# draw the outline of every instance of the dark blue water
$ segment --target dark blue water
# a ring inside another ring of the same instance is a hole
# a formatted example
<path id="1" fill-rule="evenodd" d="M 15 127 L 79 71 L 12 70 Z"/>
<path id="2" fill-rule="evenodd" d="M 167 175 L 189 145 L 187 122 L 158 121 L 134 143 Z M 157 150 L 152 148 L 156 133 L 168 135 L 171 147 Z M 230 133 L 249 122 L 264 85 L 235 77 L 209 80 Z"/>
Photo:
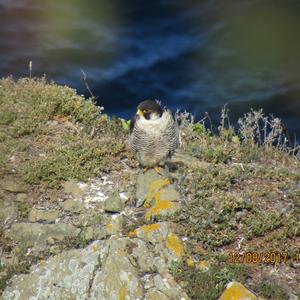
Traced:
<path id="1" fill-rule="evenodd" d="M 192 112 L 200 119 L 207 110 L 217 123 L 221 107 L 227 103 L 230 110 L 230 118 L 234 122 L 251 108 L 263 108 L 266 113 L 282 118 L 291 133 L 300 136 L 300 1 L 283 0 L 279 1 L 248 0 L 240 1 L 213 0 L 203 1 L 168 1 L 137 1 L 63 0 L 59 1 L 17 0 L 0 0 L 0 76 L 12 75 L 16 78 L 29 75 L 29 60 L 33 63 L 33 76 L 45 75 L 50 79 L 77 89 L 79 93 L 89 95 L 82 80 L 81 67 L 85 72 L 91 89 L 107 113 L 127 118 L 135 111 L 136 104 L 141 100 L 148 98 L 158 99 L 174 110 L 178 108 Z"/>

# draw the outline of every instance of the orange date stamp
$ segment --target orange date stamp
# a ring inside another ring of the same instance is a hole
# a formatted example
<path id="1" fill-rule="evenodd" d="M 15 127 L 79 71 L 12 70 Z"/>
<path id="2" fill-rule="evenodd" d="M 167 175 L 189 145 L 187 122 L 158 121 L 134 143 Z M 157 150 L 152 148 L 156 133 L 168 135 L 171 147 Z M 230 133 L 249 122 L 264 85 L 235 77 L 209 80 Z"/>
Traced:
<path id="1" fill-rule="evenodd" d="M 298 264 L 300 261 L 300 253 L 296 253 L 290 256 L 288 252 L 281 252 L 271 251 L 269 252 L 240 252 L 242 253 L 236 252 L 229 252 L 228 255 L 229 263 L 238 264 L 242 263 L 257 264 L 285 264 L 290 261 L 291 261 Z"/>

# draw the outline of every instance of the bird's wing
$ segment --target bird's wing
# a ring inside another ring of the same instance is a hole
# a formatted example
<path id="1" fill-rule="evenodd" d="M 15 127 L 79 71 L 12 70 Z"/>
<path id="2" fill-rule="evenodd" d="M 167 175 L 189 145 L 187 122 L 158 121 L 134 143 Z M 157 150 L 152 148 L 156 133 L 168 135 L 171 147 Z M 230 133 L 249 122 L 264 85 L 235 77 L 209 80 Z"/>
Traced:
<path id="1" fill-rule="evenodd" d="M 130 128 L 130 133 L 132 133 L 134 127 L 136 122 L 136 115 L 135 115 L 131 117 Z"/>

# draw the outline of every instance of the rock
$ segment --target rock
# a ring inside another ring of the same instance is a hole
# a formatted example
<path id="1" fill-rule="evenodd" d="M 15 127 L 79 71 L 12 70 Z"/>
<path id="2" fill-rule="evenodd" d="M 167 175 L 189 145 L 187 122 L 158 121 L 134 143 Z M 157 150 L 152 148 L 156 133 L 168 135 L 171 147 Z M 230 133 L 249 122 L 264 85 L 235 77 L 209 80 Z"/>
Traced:
<path id="1" fill-rule="evenodd" d="M 2 183 L 2 187 L 4 191 L 5 190 L 9 192 L 16 193 L 20 193 L 25 192 L 27 191 L 27 187 L 24 183 L 11 181 L 12 180 L 7 180 Z"/>
<path id="2" fill-rule="evenodd" d="M 123 215 L 112 215 L 109 222 L 106 225 L 106 231 L 108 235 L 117 235 L 122 233 L 123 226 L 124 222 L 124 218 Z"/>
<path id="3" fill-rule="evenodd" d="M 0 223 L 5 224 L 9 224 L 13 222 L 17 218 L 18 212 L 17 214 L 17 209 L 14 203 L 10 201 L 5 201 L 4 199 L 0 199 Z"/>
<path id="4" fill-rule="evenodd" d="M 122 200 L 118 192 L 115 192 L 107 198 L 104 203 L 104 210 L 107 212 L 117 213 L 121 212 L 124 208 L 125 204 L 124 200 Z"/>
<path id="5" fill-rule="evenodd" d="M 115 240 L 111 239 L 106 242 L 107 250 L 106 257 L 101 258 L 102 265 L 101 269 L 96 274 L 91 289 L 91 299 L 142 299 L 143 295 L 143 288 L 139 279 L 138 269 L 134 265 L 134 261 L 126 251 L 124 251 L 131 242 L 126 238 L 122 238 Z"/>
<path id="6" fill-rule="evenodd" d="M 136 185 L 136 192 L 137 206 L 142 206 L 145 201 L 149 191 L 149 189 L 153 181 L 162 179 L 162 176 L 156 173 L 155 170 L 151 169 L 144 173 L 142 172 L 141 171 L 138 175 Z"/>
<path id="7" fill-rule="evenodd" d="M 202 161 L 188 154 L 183 151 L 177 150 L 175 155 L 173 157 L 172 155 L 171 161 L 170 159 L 171 164 L 183 165 L 185 166 L 194 168 L 195 167 L 206 167 L 210 165 L 210 163 Z"/>
<path id="8" fill-rule="evenodd" d="M 160 300 L 170 300 L 170 298 L 166 296 L 166 295 L 159 291 L 155 289 L 150 289 L 146 294 L 144 300 L 155 300 L 159 299 Z"/>
<path id="9" fill-rule="evenodd" d="M 84 204 L 79 200 L 68 199 L 60 204 L 61 207 L 66 211 L 75 212 L 73 213 L 78 213 L 84 209 Z"/>
<path id="10" fill-rule="evenodd" d="M 24 247 L 34 247 L 38 250 L 42 249 L 46 246 L 48 237 L 51 237 L 58 240 L 62 240 L 66 237 L 74 237 L 78 235 L 81 229 L 76 228 L 70 224 L 50 224 L 28 223 L 17 223 L 12 225 L 9 233 L 9 237 L 15 241 L 19 243 Z"/>
<path id="11" fill-rule="evenodd" d="M 150 251 L 149 252 L 149 247 L 148 247 L 146 242 L 143 241 L 138 239 L 134 239 L 130 245 L 130 249 L 129 254 L 136 259 L 137 262 L 139 267 L 139 271 L 145 273 L 151 273 L 157 270 L 153 262 L 154 258 L 154 254 Z"/>
<path id="12" fill-rule="evenodd" d="M 108 234 L 107 233 L 106 228 L 102 227 L 92 227 L 93 229 L 93 239 L 101 239 L 105 238 Z"/>
<path id="13" fill-rule="evenodd" d="M 71 194 L 77 197 L 79 197 L 83 196 L 85 192 L 85 188 L 83 188 L 81 184 L 76 180 L 74 179 L 70 179 L 64 183 L 64 189 L 65 193 Z"/>
<path id="14" fill-rule="evenodd" d="M 16 200 L 19 202 L 24 202 L 28 199 L 28 195 L 25 193 L 18 193 L 17 196 Z"/>
<path id="15" fill-rule="evenodd" d="M 258 298 L 251 292 L 247 289 L 241 284 L 233 281 L 228 284 L 225 290 L 221 296 L 219 300 L 239 300 L 243 299 L 252 300 L 258 300 Z"/>
<path id="16" fill-rule="evenodd" d="M 174 201 L 178 201 L 180 199 L 180 195 L 178 191 L 171 187 L 169 187 L 162 189 L 160 192 L 160 199 L 163 200 Z"/>
<path id="17" fill-rule="evenodd" d="M 155 223 L 147 225 L 143 225 L 143 226 L 137 228 L 129 233 L 129 235 L 133 237 L 137 236 L 137 237 L 153 244 L 158 243 L 164 242 L 169 234 L 173 228 L 174 227 L 172 223 L 168 222 L 158 222 L 160 223 Z"/>
<path id="18" fill-rule="evenodd" d="M 153 247 L 148 243 L 137 238 L 114 238 L 103 241 L 96 241 L 84 249 L 79 249 L 66 251 L 49 258 L 35 266 L 31 267 L 29 274 L 18 275 L 13 277 L 3 294 L 5 300 L 13 299 L 17 300 L 38 299 L 76 299 L 80 300 L 95 299 L 175 299 L 189 299 L 182 289 L 168 272 L 167 266 L 161 270 L 164 272 L 155 275 L 158 259 L 163 261 L 164 257 L 162 253 L 156 253 L 152 251 Z M 54 244 L 52 253 L 56 252 Z"/>
<path id="19" fill-rule="evenodd" d="M 84 228 L 83 233 L 83 237 L 86 241 L 90 241 L 94 238 L 94 234 L 93 229 L 90 225 L 89 227 Z"/>
<path id="20" fill-rule="evenodd" d="M 10 284 L 5 290 L 3 294 L 3 299 L 6 300 L 13 299 L 17 300 L 38 299 L 88 299 L 91 281 L 92 282 L 94 273 L 97 269 L 99 264 L 99 251 L 102 247 L 102 242 L 96 241 L 86 248 L 67 251 L 61 253 L 55 256 L 51 257 L 45 262 L 43 262 L 31 268 L 30 274 L 14 276 Z"/>
<path id="21" fill-rule="evenodd" d="M 158 275 L 154 276 L 154 284 L 156 289 L 171 299 L 177 299 L 186 300 L 190 299 L 182 289 L 179 284 L 177 284 L 173 277 L 169 274 L 164 274 L 164 276 Z"/>
<path id="22" fill-rule="evenodd" d="M 82 210 L 79 216 L 79 224 L 82 226 L 94 226 L 94 225 L 98 226 L 99 224 L 103 224 L 108 222 L 106 216 L 101 211 L 95 209 L 91 209 L 87 210 Z"/>
<path id="23" fill-rule="evenodd" d="M 157 216 L 161 216 L 165 217 L 169 216 L 169 217 L 174 215 L 180 210 L 181 206 L 181 204 L 177 202 L 174 202 L 166 200 L 159 200 L 161 201 L 157 201 L 153 206 L 148 209 L 145 215 L 145 220 L 148 221 L 153 219 Z"/>
<path id="24" fill-rule="evenodd" d="M 29 214 L 28 218 L 29 222 L 38 222 L 43 221 L 47 223 L 53 223 L 58 217 L 58 211 L 56 210 L 41 210 L 33 208 L 29 213 Z"/>

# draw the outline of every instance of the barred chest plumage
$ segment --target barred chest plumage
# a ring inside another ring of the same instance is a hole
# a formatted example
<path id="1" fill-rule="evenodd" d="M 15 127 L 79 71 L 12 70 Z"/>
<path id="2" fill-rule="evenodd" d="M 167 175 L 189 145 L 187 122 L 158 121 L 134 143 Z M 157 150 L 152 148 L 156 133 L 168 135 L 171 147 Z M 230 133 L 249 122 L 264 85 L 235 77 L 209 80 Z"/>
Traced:
<path id="1" fill-rule="evenodd" d="M 161 117 L 155 120 L 148 120 L 141 118 L 137 118 L 134 125 L 130 138 L 130 147 L 141 165 L 145 167 L 152 167 L 165 162 L 167 158 L 171 157 L 174 153 L 178 145 L 178 130 L 177 125 L 170 111 L 165 109 Z"/>

